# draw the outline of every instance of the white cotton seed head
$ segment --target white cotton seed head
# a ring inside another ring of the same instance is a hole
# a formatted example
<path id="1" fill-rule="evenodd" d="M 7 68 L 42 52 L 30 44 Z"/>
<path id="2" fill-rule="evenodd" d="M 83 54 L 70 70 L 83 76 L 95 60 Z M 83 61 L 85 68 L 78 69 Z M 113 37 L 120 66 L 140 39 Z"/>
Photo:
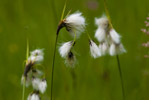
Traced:
<path id="1" fill-rule="evenodd" d="M 78 12 L 73 14 L 72 14 L 67 17 L 66 18 L 64 22 L 66 23 L 66 27 L 69 32 L 72 33 L 73 36 L 75 32 L 77 34 L 77 36 L 81 36 L 80 35 L 84 30 L 86 23 L 85 24 L 85 19 L 82 15 L 82 13 Z"/>
<path id="2" fill-rule="evenodd" d="M 97 43 L 94 43 L 91 39 L 90 42 L 90 52 L 92 57 L 96 58 L 101 56 L 101 54 L 100 50 L 96 44 Z"/>
<path id="3" fill-rule="evenodd" d="M 44 59 L 44 57 L 42 56 L 36 56 L 35 59 L 35 63 L 37 64 L 41 63 Z"/>
<path id="4" fill-rule="evenodd" d="M 121 43 L 120 42 L 120 38 L 121 36 L 113 29 L 111 30 L 110 31 L 110 36 L 113 42 L 117 44 Z"/>
<path id="5" fill-rule="evenodd" d="M 100 48 L 101 54 L 102 56 L 108 53 L 109 47 L 109 46 L 107 42 L 104 42 L 99 45 L 99 50 Z"/>
<path id="6" fill-rule="evenodd" d="M 47 82 L 44 78 L 40 83 L 39 86 L 39 90 L 42 94 L 43 93 L 46 91 L 47 86 Z"/>
<path id="7" fill-rule="evenodd" d="M 43 55 L 44 57 L 43 49 L 37 49 L 31 52 L 30 53 L 30 57 L 28 58 L 28 62 L 37 63 L 35 64 L 41 63 L 44 59 Z"/>
<path id="8" fill-rule="evenodd" d="M 96 37 L 99 42 L 103 42 L 104 41 L 106 37 L 106 33 L 105 29 L 104 29 L 100 27 L 96 30 L 95 37 L 95 39 Z"/>
<path id="9" fill-rule="evenodd" d="M 28 62 L 29 61 L 33 62 L 37 64 L 41 63 L 44 59 L 45 58 L 41 55 L 37 56 L 32 56 L 32 55 L 28 58 Z"/>
<path id="10" fill-rule="evenodd" d="M 61 56 L 61 57 L 65 58 L 67 56 L 71 49 L 72 45 L 72 43 L 74 42 L 71 41 L 63 43 L 61 47 L 59 48 L 59 52 Z"/>
<path id="11" fill-rule="evenodd" d="M 44 55 L 43 50 L 44 49 L 37 49 L 31 52 L 30 53 L 31 56 L 43 56 Z"/>
<path id="12" fill-rule="evenodd" d="M 109 54 L 112 56 L 114 56 L 120 54 L 127 52 L 126 51 L 123 46 L 122 44 L 116 44 L 112 43 L 109 50 Z"/>
<path id="13" fill-rule="evenodd" d="M 107 17 L 105 16 L 100 17 L 102 18 L 95 18 L 95 24 L 99 27 L 104 28 L 102 29 L 107 29 L 109 25 L 109 22 Z"/>
<path id="14" fill-rule="evenodd" d="M 40 96 L 38 94 L 34 93 L 32 95 L 31 93 L 28 97 L 28 100 L 40 100 Z"/>
<path id="15" fill-rule="evenodd" d="M 116 45 L 113 43 L 112 43 L 109 50 L 109 54 L 112 56 L 116 55 L 117 53 L 116 49 Z"/>
<path id="16" fill-rule="evenodd" d="M 41 81 L 41 79 L 37 78 L 33 78 L 32 81 L 32 85 L 33 89 L 38 90 L 39 90 L 39 85 Z"/>

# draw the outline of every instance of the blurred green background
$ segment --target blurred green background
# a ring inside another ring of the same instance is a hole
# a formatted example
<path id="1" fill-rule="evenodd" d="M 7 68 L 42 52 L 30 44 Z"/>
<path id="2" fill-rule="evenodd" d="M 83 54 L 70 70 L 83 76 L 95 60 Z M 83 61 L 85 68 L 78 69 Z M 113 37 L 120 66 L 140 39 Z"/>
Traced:
<path id="1" fill-rule="evenodd" d="M 30 44 L 30 50 L 33 50 L 37 48 L 44 48 L 45 55 L 45 59 L 43 63 L 46 69 L 46 76 L 48 83 L 48 87 L 46 93 L 42 95 L 42 100 L 50 100 L 50 82 L 51 76 L 52 58 L 54 49 L 54 45 L 57 25 L 59 21 L 65 1 L 63 0 L 0 0 L 0 42 L 2 47 L 0 47 L 0 91 L 0 100 L 21 100 L 22 96 L 22 91 L 21 78 L 24 68 L 23 63 L 26 58 L 26 41 L 28 36 Z M 78 62 L 75 69 L 72 69 L 65 66 L 64 61 L 60 56 L 58 52 L 56 53 L 56 57 L 54 77 L 54 100 L 122 100 L 122 96 L 120 80 L 118 69 L 116 61 L 116 57 L 107 56 L 96 59 L 91 58 L 89 50 L 89 46 L 86 34 L 84 32 L 79 39 L 78 39 L 74 49 L 75 49 Z M 149 0 L 107 0 L 109 10 L 114 28 L 122 35 L 122 41 L 127 51 L 127 53 L 120 55 L 120 59 L 123 76 L 124 80 L 124 84 L 126 96 L 126 100 L 149 100 L 149 59 L 143 57 L 145 53 L 146 55 L 149 49 L 142 47 L 142 43 L 147 41 L 149 37 L 144 34 L 139 30 L 145 26 L 144 22 L 149 12 Z M 95 40 L 94 35 L 96 28 L 97 28 L 94 23 L 94 18 L 102 15 L 104 11 L 103 0 L 67 0 L 67 4 L 66 13 L 71 9 L 72 13 L 76 11 L 81 11 L 85 17 L 87 22 L 87 29 L 93 40 Z M 63 42 L 67 41 L 72 40 L 68 33 L 65 29 L 62 29 L 60 33 L 59 39 L 57 48 Z M 27 99 L 28 94 L 33 90 L 27 87 L 25 95 Z"/>

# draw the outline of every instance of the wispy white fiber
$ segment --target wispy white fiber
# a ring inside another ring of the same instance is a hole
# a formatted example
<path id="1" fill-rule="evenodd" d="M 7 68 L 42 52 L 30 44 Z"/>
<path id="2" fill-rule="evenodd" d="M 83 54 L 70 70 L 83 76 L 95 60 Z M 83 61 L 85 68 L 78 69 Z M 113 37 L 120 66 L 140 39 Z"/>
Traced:
<path id="1" fill-rule="evenodd" d="M 120 37 L 121 37 L 113 28 L 111 31 L 110 29 L 110 34 L 112 41 L 116 43 L 117 44 L 121 43 L 120 42 Z"/>
<path id="2" fill-rule="evenodd" d="M 39 90 L 42 94 L 43 93 L 45 92 L 47 87 L 47 83 L 45 79 L 41 81 L 39 85 Z"/>
<path id="3" fill-rule="evenodd" d="M 65 58 L 67 56 L 71 49 L 72 45 L 72 43 L 74 42 L 71 41 L 63 43 L 61 47 L 59 48 L 59 52 L 61 56 L 61 57 Z"/>
<path id="4" fill-rule="evenodd" d="M 96 58 L 101 56 L 101 51 L 100 50 L 96 44 L 97 43 L 94 43 L 91 39 L 90 42 L 90 52 L 92 57 Z"/>
<path id="5" fill-rule="evenodd" d="M 74 33 L 76 33 L 78 38 L 79 35 L 80 37 L 80 35 L 84 30 L 86 23 L 85 22 L 85 18 L 83 17 L 81 12 L 77 12 L 75 13 L 70 15 L 66 17 L 65 22 L 67 26 L 66 27 L 68 31 L 74 35 Z"/>
<path id="6" fill-rule="evenodd" d="M 31 93 L 28 97 L 28 100 L 40 100 L 40 98 L 38 94 L 34 93 L 32 95 Z"/>

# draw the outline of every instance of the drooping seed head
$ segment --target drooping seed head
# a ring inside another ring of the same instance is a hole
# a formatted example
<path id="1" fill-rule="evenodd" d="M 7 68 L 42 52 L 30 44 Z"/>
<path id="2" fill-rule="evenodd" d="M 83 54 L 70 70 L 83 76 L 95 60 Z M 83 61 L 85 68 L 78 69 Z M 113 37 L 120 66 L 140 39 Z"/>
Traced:
<path id="1" fill-rule="evenodd" d="M 43 55 L 44 57 L 43 49 L 37 49 L 29 53 L 31 54 L 29 58 L 28 57 L 28 62 L 31 62 L 36 64 L 41 63 L 44 59 Z"/>
<path id="2" fill-rule="evenodd" d="M 43 93 L 46 91 L 47 85 L 47 81 L 44 79 L 43 78 L 39 85 L 39 90 L 42 94 Z"/>
<path id="3" fill-rule="evenodd" d="M 114 56 L 120 54 L 127 52 L 126 51 L 122 44 L 116 44 L 112 43 L 109 50 L 109 54 L 112 56 Z"/>
<path id="4" fill-rule="evenodd" d="M 97 26 L 107 30 L 108 27 L 109 29 L 109 21 L 107 17 L 105 16 L 100 17 L 102 18 L 95 18 L 95 23 Z"/>
<path id="5" fill-rule="evenodd" d="M 102 56 L 107 54 L 109 50 L 109 46 L 108 42 L 104 41 L 106 42 L 100 43 L 99 48 L 101 52 L 101 54 Z"/>
<path id="6" fill-rule="evenodd" d="M 119 44 L 120 42 L 120 40 L 121 36 L 113 29 L 111 29 L 109 33 L 110 33 L 110 36 L 111 38 L 114 43 Z"/>
<path id="7" fill-rule="evenodd" d="M 100 50 L 96 44 L 97 43 L 94 43 L 91 39 L 90 42 L 90 52 L 92 57 L 96 58 L 101 56 L 101 51 Z"/>
<path id="8" fill-rule="evenodd" d="M 72 36 L 75 36 L 75 32 L 78 38 L 80 35 L 84 30 L 86 23 L 85 24 L 85 19 L 82 15 L 82 13 L 78 12 L 70 15 L 69 15 L 63 20 L 59 23 L 57 31 L 57 34 L 59 34 L 60 29 L 64 27 L 66 27 L 66 30 L 70 33 L 71 33 Z"/>
<path id="9" fill-rule="evenodd" d="M 71 41 L 63 43 L 61 47 L 59 48 L 59 52 L 61 56 L 61 57 L 65 58 L 67 56 L 71 49 L 73 45 L 73 43 L 74 42 Z"/>
<path id="10" fill-rule="evenodd" d="M 34 77 L 32 79 L 32 86 L 34 90 L 39 90 L 39 85 L 41 81 L 41 79 Z"/>
<path id="11" fill-rule="evenodd" d="M 39 95 L 39 91 L 35 91 L 35 92 L 29 95 L 27 100 L 41 100 Z"/>

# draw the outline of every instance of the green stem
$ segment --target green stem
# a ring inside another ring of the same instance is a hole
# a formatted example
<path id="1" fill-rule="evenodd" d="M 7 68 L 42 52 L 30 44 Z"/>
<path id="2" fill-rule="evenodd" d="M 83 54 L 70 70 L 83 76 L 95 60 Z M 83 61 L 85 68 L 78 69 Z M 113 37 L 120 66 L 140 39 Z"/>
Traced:
<path id="1" fill-rule="evenodd" d="M 74 32 L 75 36 L 73 41 L 73 45 L 76 41 L 76 32 Z"/>
<path id="2" fill-rule="evenodd" d="M 86 28 L 86 32 L 89 40 L 91 40 L 91 38 L 89 34 L 87 29 Z"/>
<path id="3" fill-rule="evenodd" d="M 58 35 L 56 35 L 55 45 L 54 49 L 53 62 L 52 69 L 51 82 L 51 100 L 52 100 L 53 92 L 53 84 L 54 72 L 55 59 L 56 52 L 56 48 L 58 37 Z"/>
<path id="4" fill-rule="evenodd" d="M 24 99 L 25 95 L 25 89 L 26 81 L 26 77 L 23 82 L 23 89 L 22 96 L 22 100 L 26 100 Z"/>
<path id="5" fill-rule="evenodd" d="M 111 28 L 113 28 L 112 21 L 111 23 L 111 18 L 109 12 L 107 5 L 107 4 L 106 0 L 104 0 L 104 6 L 107 18 L 108 18 L 109 22 Z"/>
<path id="6" fill-rule="evenodd" d="M 116 59 L 117 57 L 117 61 L 119 72 L 121 81 L 122 91 L 123 96 L 123 100 L 125 100 L 125 96 L 124 85 L 123 81 L 122 72 L 121 70 L 119 57 L 117 54 Z"/>

